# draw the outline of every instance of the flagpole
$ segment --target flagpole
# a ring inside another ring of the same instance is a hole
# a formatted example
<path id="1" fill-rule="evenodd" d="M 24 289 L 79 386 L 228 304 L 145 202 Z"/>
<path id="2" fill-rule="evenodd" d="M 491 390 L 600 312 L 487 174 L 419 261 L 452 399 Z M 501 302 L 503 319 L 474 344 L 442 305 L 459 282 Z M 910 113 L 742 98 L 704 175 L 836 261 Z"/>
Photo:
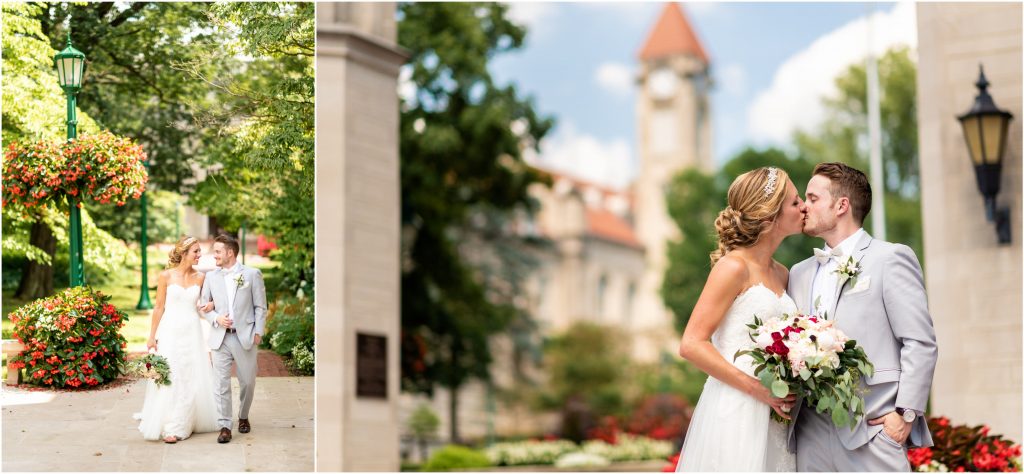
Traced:
<path id="1" fill-rule="evenodd" d="M 867 21 L 867 46 L 868 52 L 866 73 L 867 77 L 868 125 L 870 148 L 870 179 L 872 191 L 872 202 L 871 209 L 873 237 L 886 241 L 884 169 L 881 150 L 881 135 L 879 93 L 879 82 L 876 58 L 873 49 L 873 4 L 869 3 Z"/>

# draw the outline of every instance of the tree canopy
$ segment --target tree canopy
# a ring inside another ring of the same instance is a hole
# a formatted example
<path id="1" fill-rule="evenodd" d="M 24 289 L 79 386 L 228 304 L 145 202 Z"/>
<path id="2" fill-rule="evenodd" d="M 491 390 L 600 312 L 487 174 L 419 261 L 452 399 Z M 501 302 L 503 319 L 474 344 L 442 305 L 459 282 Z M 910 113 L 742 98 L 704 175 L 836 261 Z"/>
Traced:
<path id="1" fill-rule="evenodd" d="M 491 357 L 490 338 L 523 315 L 497 291 L 494 281 L 466 255 L 466 234 L 484 232 L 472 222 L 497 222 L 514 210 L 533 208 L 526 189 L 543 178 L 523 162 L 522 149 L 536 145 L 552 126 L 552 119 L 538 115 L 531 99 L 522 97 L 514 85 L 496 85 L 486 67 L 492 58 L 520 47 L 527 31 L 507 18 L 507 5 L 496 3 L 433 3 L 411 2 L 399 5 L 398 42 L 412 53 L 406 68 L 415 87 L 415 96 L 402 100 L 400 137 L 402 220 L 402 385 L 405 390 L 432 393 L 436 384 L 452 390 L 451 439 L 458 439 L 456 414 L 459 388 L 472 378 L 488 380 Z"/>

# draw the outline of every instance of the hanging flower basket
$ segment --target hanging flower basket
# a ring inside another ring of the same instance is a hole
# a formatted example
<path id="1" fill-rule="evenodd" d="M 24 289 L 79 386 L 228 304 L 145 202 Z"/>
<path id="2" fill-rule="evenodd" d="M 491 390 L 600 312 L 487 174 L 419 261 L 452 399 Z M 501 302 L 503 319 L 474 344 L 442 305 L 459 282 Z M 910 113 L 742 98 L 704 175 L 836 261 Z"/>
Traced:
<path id="1" fill-rule="evenodd" d="M 141 146 L 129 138 L 116 136 L 105 131 L 64 142 L 11 143 L 5 151 L 3 161 L 3 206 L 16 205 L 30 209 L 37 206 L 60 205 L 69 197 L 80 201 L 89 200 L 103 204 L 124 205 L 128 199 L 139 199 L 149 178 L 145 168 L 146 155 Z"/>

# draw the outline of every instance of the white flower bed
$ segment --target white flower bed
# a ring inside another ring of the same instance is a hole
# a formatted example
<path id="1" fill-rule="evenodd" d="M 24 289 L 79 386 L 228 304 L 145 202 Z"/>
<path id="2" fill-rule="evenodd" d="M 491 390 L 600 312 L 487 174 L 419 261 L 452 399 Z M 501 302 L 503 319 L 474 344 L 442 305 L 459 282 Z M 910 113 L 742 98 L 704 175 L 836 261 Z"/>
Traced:
<path id="1" fill-rule="evenodd" d="M 497 466 L 540 465 L 555 464 L 559 467 L 575 467 L 604 466 L 587 464 L 558 465 L 557 462 L 583 463 L 590 462 L 599 462 L 598 457 L 607 462 L 656 460 L 665 459 L 674 453 L 674 445 L 669 441 L 660 441 L 641 436 L 619 433 L 617 437 L 617 444 L 613 445 L 600 440 L 592 440 L 584 442 L 582 448 L 569 440 L 508 442 L 496 443 L 484 451 L 493 464 Z M 580 456 L 567 456 L 573 454 Z"/>
<path id="2" fill-rule="evenodd" d="M 662 441 L 635 435 L 620 433 L 616 437 L 617 444 L 613 445 L 601 440 L 591 440 L 583 443 L 583 452 L 599 455 L 614 462 L 623 461 L 639 461 L 659 459 L 664 459 L 673 454 L 674 446 L 670 441 Z"/>
<path id="3" fill-rule="evenodd" d="M 609 460 L 599 455 L 579 451 L 566 454 L 558 458 L 555 463 L 555 467 L 560 468 L 587 468 L 604 467 L 610 464 Z"/>
<path id="4" fill-rule="evenodd" d="M 488 457 L 494 465 L 503 465 L 507 466 L 553 464 L 561 455 L 580 450 L 578 446 L 570 440 L 556 440 L 554 441 L 531 441 L 496 443 L 485 450 Z"/>

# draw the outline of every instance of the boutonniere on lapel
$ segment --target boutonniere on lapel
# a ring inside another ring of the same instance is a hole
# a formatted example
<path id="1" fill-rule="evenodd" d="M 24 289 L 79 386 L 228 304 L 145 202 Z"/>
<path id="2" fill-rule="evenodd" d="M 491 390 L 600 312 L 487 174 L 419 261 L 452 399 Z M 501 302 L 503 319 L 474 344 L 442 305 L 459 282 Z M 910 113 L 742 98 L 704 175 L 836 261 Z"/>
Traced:
<path id="1" fill-rule="evenodd" d="M 236 283 L 236 288 L 240 288 L 239 289 L 243 287 L 245 283 L 245 281 L 242 274 L 240 273 L 231 278 Z"/>
<path id="2" fill-rule="evenodd" d="M 856 286 L 858 276 L 861 272 L 862 269 L 858 261 L 856 261 L 852 255 L 838 261 L 838 267 L 833 271 L 838 277 L 838 283 L 841 288 L 848 280 L 852 286 Z"/>

